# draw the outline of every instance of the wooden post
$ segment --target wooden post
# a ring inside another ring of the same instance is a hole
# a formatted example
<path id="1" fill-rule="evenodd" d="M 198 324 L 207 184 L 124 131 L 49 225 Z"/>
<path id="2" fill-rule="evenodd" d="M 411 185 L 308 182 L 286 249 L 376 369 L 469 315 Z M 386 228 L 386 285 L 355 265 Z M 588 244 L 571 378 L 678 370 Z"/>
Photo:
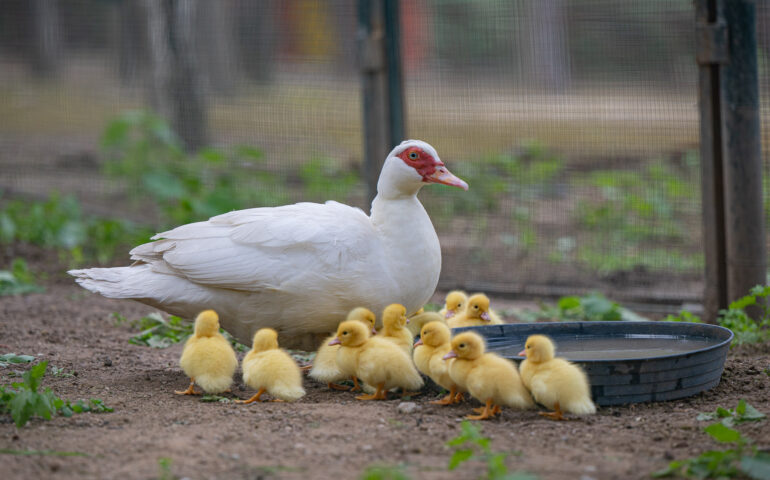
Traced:
<path id="1" fill-rule="evenodd" d="M 362 97 L 364 128 L 364 157 L 363 168 L 368 190 L 369 204 L 376 194 L 377 181 L 385 158 L 392 148 L 404 139 L 404 114 L 403 87 L 399 35 L 399 19 L 398 0 L 358 0 L 358 33 L 359 57 L 362 79 Z"/>
<path id="2" fill-rule="evenodd" d="M 746 294 L 751 287 L 766 282 L 766 263 L 764 219 L 762 189 L 762 164 L 760 144 L 755 1 L 747 0 L 696 0 L 697 41 L 697 59 L 700 71 L 699 84 L 700 88 L 702 188 L 705 267 L 704 319 L 712 323 L 716 320 L 719 309 L 727 308 L 730 302 Z"/>

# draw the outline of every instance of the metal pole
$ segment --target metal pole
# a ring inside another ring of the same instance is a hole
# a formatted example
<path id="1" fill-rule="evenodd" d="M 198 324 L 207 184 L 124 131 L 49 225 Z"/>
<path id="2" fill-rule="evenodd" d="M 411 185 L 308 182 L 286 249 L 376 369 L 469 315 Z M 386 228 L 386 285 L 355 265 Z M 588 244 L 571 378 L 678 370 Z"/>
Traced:
<path id="1" fill-rule="evenodd" d="M 398 0 L 358 0 L 358 39 L 362 81 L 362 100 L 364 127 L 364 176 L 367 183 L 369 204 L 376 194 L 377 182 L 382 165 L 387 155 L 394 146 L 402 141 L 404 133 L 404 114 L 403 85 L 401 65 L 399 15 Z"/>
<path id="2" fill-rule="evenodd" d="M 722 66 L 722 77 L 720 85 L 722 106 L 724 173 L 724 188 L 727 270 L 727 297 L 731 301 L 746 295 L 751 287 L 766 282 L 765 224 L 764 220 L 762 186 L 762 167 L 760 129 L 756 26 L 756 0 L 724 0 L 724 16 L 728 30 L 728 48 L 729 62 Z"/>
<path id="3" fill-rule="evenodd" d="M 696 0 L 697 58 L 699 69 L 699 88 L 704 246 L 705 258 L 704 320 L 714 323 L 720 310 L 728 307 L 729 302 L 745 295 L 752 286 L 765 282 L 766 266 L 762 188 L 762 165 L 760 148 L 756 36 L 754 3 L 750 0 Z"/>

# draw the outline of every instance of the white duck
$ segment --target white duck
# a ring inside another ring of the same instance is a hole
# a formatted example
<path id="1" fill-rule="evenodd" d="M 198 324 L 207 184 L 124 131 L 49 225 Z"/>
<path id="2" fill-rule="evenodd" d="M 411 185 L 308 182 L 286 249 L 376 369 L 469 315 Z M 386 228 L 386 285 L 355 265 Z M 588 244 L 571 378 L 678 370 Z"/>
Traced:
<path id="1" fill-rule="evenodd" d="M 385 161 L 378 182 L 378 192 L 368 217 L 362 210 L 332 201 L 323 204 L 301 203 L 271 208 L 256 208 L 229 212 L 204 221 L 181 226 L 153 237 L 155 241 L 135 247 L 130 253 L 135 263 L 127 267 L 69 270 L 81 286 L 109 298 L 126 298 L 136 300 L 186 318 L 193 318 L 200 310 L 213 309 L 219 313 L 221 325 L 241 342 L 248 343 L 258 329 L 270 327 L 279 332 L 281 344 L 289 348 L 313 349 L 322 336 L 335 329 L 340 318 L 355 307 L 363 306 L 378 312 L 394 302 L 404 305 L 410 314 L 422 307 L 434 293 L 441 267 L 441 252 L 438 238 L 428 215 L 416 196 L 425 183 L 439 183 L 467 189 L 468 184 L 448 171 L 431 145 L 421 141 L 409 139 L 393 149 Z"/>

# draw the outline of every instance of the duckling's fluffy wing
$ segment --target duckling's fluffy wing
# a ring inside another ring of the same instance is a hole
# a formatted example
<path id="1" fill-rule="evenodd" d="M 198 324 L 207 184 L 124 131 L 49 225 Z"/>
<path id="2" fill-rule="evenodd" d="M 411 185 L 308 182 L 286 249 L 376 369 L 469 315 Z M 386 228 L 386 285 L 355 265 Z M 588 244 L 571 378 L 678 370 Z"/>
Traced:
<path id="1" fill-rule="evenodd" d="M 148 263 L 155 272 L 177 275 L 200 285 L 253 292 L 268 289 L 288 289 L 297 285 L 326 280 L 337 272 L 346 272 L 349 277 L 351 266 L 355 271 L 357 261 L 363 271 L 367 259 L 378 249 L 377 235 L 365 213 L 359 209 L 335 202 L 328 202 L 324 204 L 302 203 L 272 208 L 258 208 L 236 211 L 213 217 L 207 221 L 184 225 L 152 237 L 156 241 L 138 246 L 130 252 L 132 259 Z"/>

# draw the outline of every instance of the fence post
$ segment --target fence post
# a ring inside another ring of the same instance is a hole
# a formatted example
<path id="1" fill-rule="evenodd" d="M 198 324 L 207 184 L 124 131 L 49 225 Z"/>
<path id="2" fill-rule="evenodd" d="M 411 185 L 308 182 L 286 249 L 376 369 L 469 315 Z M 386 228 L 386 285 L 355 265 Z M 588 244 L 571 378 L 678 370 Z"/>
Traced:
<path id="1" fill-rule="evenodd" d="M 364 157 L 363 168 L 368 190 L 369 204 L 376 194 L 377 181 L 383 162 L 392 148 L 403 140 L 405 128 L 405 115 L 400 47 L 399 0 L 358 0 L 358 44 L 362 86 L 362 98 L 364 129 Z"/>
<path id="2" fill-rule="evenodd" d="M 699 86 L 703 214 L 705 262 L 704 318 L 711 323 L 716 320 L 719 309 L 726 308 L 730 302 L 746 294 L 751 287 L 766 282 L 766 263 L 760 135 L 756 29 L 756 6 L 754 0 L 696 0 L 697 59 L 700 71 Z"/>

